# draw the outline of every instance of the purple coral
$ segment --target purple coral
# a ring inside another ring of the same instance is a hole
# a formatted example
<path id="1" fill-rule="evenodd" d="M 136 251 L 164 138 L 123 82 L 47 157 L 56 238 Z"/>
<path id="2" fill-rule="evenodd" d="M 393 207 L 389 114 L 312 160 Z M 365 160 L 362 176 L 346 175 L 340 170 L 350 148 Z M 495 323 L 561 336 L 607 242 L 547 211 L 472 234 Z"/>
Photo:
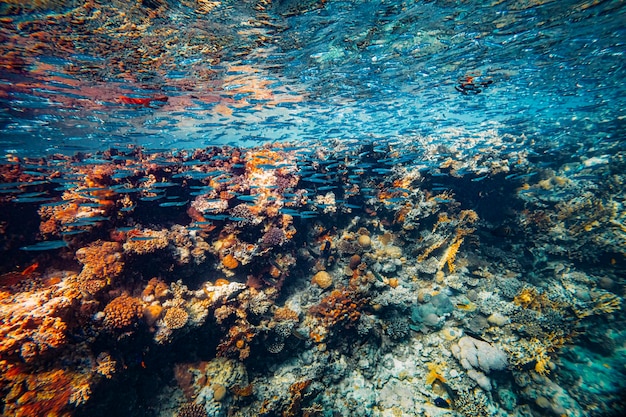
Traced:
<path id="1" fill-rule="evenodd" d="M 267 231 L 263 236 L 261 240 L 263 245 L 270 247 L 273 246 L 279 246 L 283 244 L 286 238 L 285 234 L 283 230 L 277 227 L 270 227 Z"/>

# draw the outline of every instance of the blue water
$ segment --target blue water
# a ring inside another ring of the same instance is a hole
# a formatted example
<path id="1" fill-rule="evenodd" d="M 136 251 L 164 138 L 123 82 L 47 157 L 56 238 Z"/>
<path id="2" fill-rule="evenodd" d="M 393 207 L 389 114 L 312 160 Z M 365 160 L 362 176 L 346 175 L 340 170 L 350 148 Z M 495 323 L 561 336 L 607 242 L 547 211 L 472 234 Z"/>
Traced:
<path id="1" fill-rule="evenodd" d="M 269 141 L 293 141 L 439 134 L 453 128 L 473 132 L 490 128 L 530 138 L 535 144 L 593 143 L 623 136 L 625 22 L 623 2 L 547 1 L 531 5 L 524 2 L 502 1 L 487 5 L 483 2 L 384 2 L 332 1 L 325 3 L 280 2 L 261 13 L 245 2 L 226 2 L 214 10 L 222 18 L 213 24 L 186 3 L 168 3 L 146 27 L 121 44 L 104 50 L 102 43 L 115 35 L 115 22 L 103 36 L 75 36 L 75 51 L 56 51 L 54 46 L 28 51 L 29 27 L 23 23 L 43 18 L 45 14 L 15 16 L 24 29 L 13 32 L 10 24 L 2 30 L 19 48 L 18 54 L 25 63 L 21 70 L 1 70 L 1 148 L 6 152 L 37 154 L 83 151 L 135 144 L 152 148 L 191 148 L 228 143 L 251 145 Z M 478 94 L 465 95 L 454 89 L 460 80 L 469 76 L 493 82 Z M 215 29 L 221 50 L 217 53 L 199 53 L 194 38 Z M 148 107 L 119 103 L 119 96 L 151 97 L 156 94 L 168 96 L 168 103 L 152 102 Z M 140 23 L 147 9 L 128 13 Z M 120 62 L 132 72 L 115 71 Z M 180 25 L 190 28 L 188 32 L 171 31 Z M 158 65 L 149 64 L 151 50 Z M 133 64 L 142 53 L 142 62 Z"/>

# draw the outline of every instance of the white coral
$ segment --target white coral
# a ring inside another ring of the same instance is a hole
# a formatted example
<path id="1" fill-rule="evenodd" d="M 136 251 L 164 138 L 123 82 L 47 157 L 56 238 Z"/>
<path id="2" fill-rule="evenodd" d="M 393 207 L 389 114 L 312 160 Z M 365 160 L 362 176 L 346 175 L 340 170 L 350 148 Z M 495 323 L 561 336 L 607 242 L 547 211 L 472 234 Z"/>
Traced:
<path id="1" fill-rule="evenodd" d="M 477 382 L 480 387 L 487 391 L 491 390 L 491 384 L 490 379 L 484 374 L 494 370 L 502 370 L 506 368 L 508 363 L 506 355 L 501 349 L 488 343 L 468 336 L 463 336 L 459 342 L 451 347 L 451 351 L 454 356 L 468 372 L 467 373 L 470 378 Z"/>
<path id="2" fill-rule="evenodd" d="M 461 364 L 466 370 L 475 369 L 479 369 L 487 373 L 493 370 L 502 370 L 506 368 L 508 364 L 506 354 L 500 349 L 488 343 L 468 336 L 463 336 L 459 341 L 457 345 L 453 345 L 451 350 L 454 356 L 459 360 Z"/>

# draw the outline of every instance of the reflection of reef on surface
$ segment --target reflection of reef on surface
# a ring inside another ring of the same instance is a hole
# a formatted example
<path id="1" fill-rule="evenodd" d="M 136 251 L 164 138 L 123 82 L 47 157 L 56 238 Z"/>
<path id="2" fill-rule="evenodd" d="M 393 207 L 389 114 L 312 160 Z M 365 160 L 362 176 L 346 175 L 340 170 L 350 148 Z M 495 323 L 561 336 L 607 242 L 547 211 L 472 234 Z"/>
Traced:
<path id="1" fill-rule="evenodd" d="M 155 415 L 319 415 L 340 409 L 351 415 L 436 415 L 444 410 L 461 415 L 615 415 L 622 409 L 624 333 L 611 323 L 622 322 L 624 217 L 623 196 L 612 191 L 624 182 L 620 149 L 610 158 L 583 161 L 574 176 L 569 166 L 538 170 L 526 159 L 522 144 L 486 135 L 481 144 L 492 151 L 466 158 L 472 144 L 446 149 L 427 137 L 347 146 L 342 141 L 319 146 L 277 145 L 246 149 L 228 147 L 150 154 L 139 148 L 36 159 L 11 158 L 0 166 L 2 226 L 0 384 L 4 400 L 4 415 L 98 415 L 117 413 Z M 576 369 L 590 359 L 608 366 L 592 368 L 607 384 L 591 387 L 592 370 L 577 376 Z M 594 195 L 587 191 L 602 186 L 605 192 Z M 569 204 L 558 198 L 567 192 Z"/>

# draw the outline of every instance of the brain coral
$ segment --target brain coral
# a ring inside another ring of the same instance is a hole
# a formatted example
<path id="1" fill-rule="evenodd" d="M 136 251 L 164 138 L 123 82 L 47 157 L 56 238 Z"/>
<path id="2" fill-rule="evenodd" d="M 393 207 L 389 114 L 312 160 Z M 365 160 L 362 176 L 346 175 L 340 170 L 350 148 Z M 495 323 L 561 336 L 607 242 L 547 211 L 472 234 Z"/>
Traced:
<path id="1" fill-rule="evenodd" d="M 178 329 L 184 327 L 188 320 L 188 313 L 183 309 L 179 307 L 170 307 L 166 312 L 163 320 L 166 326 L 171 329 Z"/>
<path id="2" fill-rule="evenodd" d="M 143 313 L 143 307 L 141 303 L 138 299 L 127 295 L 123 295 L 114 299 L 105 307 L 104 312 L 105 316 L 104 320 L 104 324 L 107 328 L 120 329 L 127 327 L 135 323 L 137 319 L 142 317 Z"/>

